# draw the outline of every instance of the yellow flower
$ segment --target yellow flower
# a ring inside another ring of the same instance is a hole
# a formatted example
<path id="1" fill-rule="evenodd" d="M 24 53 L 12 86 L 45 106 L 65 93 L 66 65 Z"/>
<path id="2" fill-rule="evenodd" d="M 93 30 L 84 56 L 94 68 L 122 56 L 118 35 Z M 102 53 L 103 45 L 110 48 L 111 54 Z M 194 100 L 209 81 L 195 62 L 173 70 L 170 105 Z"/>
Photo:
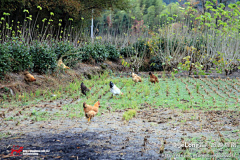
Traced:
<path id="1" fill-rule="evenodd" d="M 227 62 L 226 63 L 227 65 Z"/>

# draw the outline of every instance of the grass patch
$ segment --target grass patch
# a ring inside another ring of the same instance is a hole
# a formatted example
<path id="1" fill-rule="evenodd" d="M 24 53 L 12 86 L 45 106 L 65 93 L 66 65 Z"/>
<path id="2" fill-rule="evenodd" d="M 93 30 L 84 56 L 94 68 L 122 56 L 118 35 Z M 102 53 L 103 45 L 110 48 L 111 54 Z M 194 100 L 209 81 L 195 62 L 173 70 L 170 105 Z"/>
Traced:
<path id="1" fill-rule="evenodd" d="M 59 88 L 43 90 L 39 89 L 31 93 L 22 93 L 21 95 L 17 95 L 7 100 L 3 100 L 2 105 L 6 109 L 10 107 L 19 108 L 19 106 L 32 106 L 44 103 L 41 107 L 45 108 L 44 104 L 48 104 L 49 107 L 56 106 L 58 111 L 60 108 L 64 114 L 60 114 L 54 117 L 56 118 L 63 117 L 80 117 L 84 116 L 82 104 L 84 102 L 91 105 L 92 104 L 99 100 L 101 104 L 100 110 L 107 110 L 110 106 L 112 111 L 123 109 L 138 109 L 146 103 L 150 105 L 154 108 L 164 107 L 173 109 L 176 108 L 184 110 L 193 109 L 198 109 L 206 111 L 211 110 L 239 110 L 239 106 L 238 99 L 240 86 L 237 80 L 219 79 L 211 79 L 179 78 L 175 79 L 169 78 L 160 79 L 159 83 L 155 84 L 151 84 L 147 78 L 143 78 L 143 82 L 135 84 L 134 83 L 131 78 L 110 77 L 109 73 L 105 73 L 100 76 L 95 76 L 90 80 L 77 80 L 65 86 L 59 86 Z M 111 81 L 118 87 L 119 87 L 124 94 L 122 95 L 112 97 L 112 93 L 110 91 L 109 82 Z M 84 82 L 85 85 L 91 89 L 88 95 L 84 96 L 81 92 L 80 86 L 81 82 Z M 32 114 L 41 117 L 36 120 L 43 120 L 54 114 L 47 110 L 47 114 L 39 113 L 37 112 Z M 65 102 L 64 104 L 59 104 L 61 103 L 58 101 Z M 6 120 L 13 120 L 11 118 L 5 119 Z M 15 118 L 19 118 L 14 116 L 13 116 Z"/>
<path id="2" fill-rule="evenodd" d="M 131 119 L 136 116 L 136 110 L 131 109 L 129 110 L 125 112 L 124 111 L 123 118 L 124 120 L 129 121 Z"/>

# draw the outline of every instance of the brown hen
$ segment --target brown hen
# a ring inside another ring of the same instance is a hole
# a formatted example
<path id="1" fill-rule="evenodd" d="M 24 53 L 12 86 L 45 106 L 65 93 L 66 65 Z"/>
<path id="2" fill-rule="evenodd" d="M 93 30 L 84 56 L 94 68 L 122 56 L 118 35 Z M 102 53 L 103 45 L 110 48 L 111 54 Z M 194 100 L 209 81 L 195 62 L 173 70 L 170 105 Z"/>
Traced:
<path id="1" fill-rule="evenodd" d="M 142 81 L 141 77 L 136 74 L 132 73 L 132 79 L 135 83 L 139 82 L 143 82 Z"/>
<path id="2" fill-rule="evenodd" d="M 30 82 L 36 81 L 36 79 L 32 76 L 34 75 L 32 75 L 27 71 L 26 71 L 22 74 L 24 74 L 25 78 L 24 77 L 25 81 Z"/>
<path id="3" fill-rule="evenodd" d="M 159 81 L 157 77 L 153 74 L 150 72 L 149 71 L 150 78 L 150 82 L 151 82 L 155 84 L 157 82 L 158 84 Z"/>
<path id="4" fill-rule="evenodd" d="M 95 106 L 93 106 L 86 104 L 86 102 L 83 103 L 83 106 L 86 118 L 88 118 L 88 122 L 98 113 L 98 109 L 100 105 L 100 102 L 98 101 L 93 105 Z"/>
<path id="5" fill-rule="evenodd" d="M 57 66 L 64 69 L 71 69 L 63 63 L 62 59 L 61 57 L 58 61 Z"/>

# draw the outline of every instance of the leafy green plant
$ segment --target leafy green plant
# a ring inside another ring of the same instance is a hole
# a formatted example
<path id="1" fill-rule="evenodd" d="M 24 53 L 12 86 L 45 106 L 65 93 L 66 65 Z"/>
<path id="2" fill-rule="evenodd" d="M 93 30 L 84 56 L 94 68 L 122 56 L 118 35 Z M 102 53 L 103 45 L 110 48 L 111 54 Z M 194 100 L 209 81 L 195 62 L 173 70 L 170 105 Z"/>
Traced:
<path id="1" fill-rule="evenodd" d="M 196 85 L 196 92 L 199 93 L 200 84 L 198 82 Z"/>
<path id="2" fill-rule="evenodd" d="M 96 43 L 92 44 L 88 44 L 83 47 L 80 51 L 84 52 L 82 54 L 82 61 L 90 61 L 91 58 L 95 60 L 96 63 L 101 62 L 102 62 L 108 58 L 109 57 L 109 53 L 105 46 L 106 45 L 103 45 L 99 43 Z"/>
<path id="3" fill-rule="evenodd" d="M 163 71 L 161 77 L 165 82 L 166 77 L 166 73 L 167 72 Z"/>
<path id="4" fill-rule="evenodd" d="M 129 121 L 131 119 L 136 116 L 136 110 L 131 109 L 129 110 L 125 112 L 124 111 L 123 118 L 124 120 Z"/>
<path id="5" fill-rule="evenodd" d="M 91 44 L 86 44 L 88 45 L 84 45 L 81 49 L 80 47 L 79 51 L 82 51 L 82 55 L 81 53 L 82 57 L 82 61 L 85 62 L 89 61 L 91 57 L 91 54 L 94 50 L 94 46 Z"/>
<path id="6" fill-rule="evenodd" d="M 106 47 L 105 45 L 107 52 L 108 50 L 109 56 L 108 54 L 108 59 L 115 61 L 119 58 L 120 53 L 115 46 L 114 46 L 110 44 L 106 44 Z"/>
<path id="7" fill-rule="evenodd" d="M 62 56 L 66 54 L 67 52 L 71 51 L 74 46 L 68 42 L 60 41 L 62 42 L 54 43 L 53 47 L 54 47 L 55 54 L 56 54 L 58 60 L 61 56 Z"/>
<path id="8" fill-rule="evenodd" d="M 81 48 L 79 49 L 75 47 L 74 46 L 74 45 L 69 42 L 61 41 L 63 42 L 54 43 L 53 45 L 57 58 L 58 61 L 61 57 L 63 62 L 66 66 L 72 67 L 78 63 L 82 58 L 82 54 L 80 54 L 81 50 Z"/>
<path id="9" fill-rule="evenodd" d="M 29 52 L 29 48 L 25 45 L 27 44 L 23 44 L 23 42 L 17 41 L 10 44 L 10 43 L 7 44 L 10 55 L 11 53 L 12 58 L 11 65 L 12 71 L 16 72 L 20 71 L 24 71 L 24 70 L 32 68 L 33 65 L 32 58 L 31 54 Z"/>
<path id="10" fill-rule="evenodd" d="M 106 46 L 99 43 L 95 43 L 94 45 L 93 52 L 91 54 L 92 58 L 95 59 L 96 63 L 101 62 L 102 62 L 108 58 L 109 54 L 108 50 L 104 47 Z"/>
<path id="11" fill-rule="evenodd" d="M 33 68 L 35 72 L 44 73 L 46 73 L 48 71 L 53 71 L 56 67 L 57 66 L 56 61 L 57 58 L 55 53 L 53 49 L 49 46 L 46 44 L 35 43 L 35 44 L 30 47 L 30 52 L 32 56 L 32 59 L 34 64 Z"/>
<path id="12" fill-rule="evenodd" d="M 133 48 L 135 48 L 136 52 L 140 54 L 137 56 L 141 56 L 140 57 L 144 55 L 149 58 L 150 56 L 150 52 L 151 52 L 146 40 L 138 40 L 137 42 L 133 44 Z"/>
<path id="13" fill-rule="evenodd" d="M 10 71 L 11 71 L 11 62 L 12 56 L 9 52 L 7 46 L 3 45 L 5 44 L 0 44 L 0 76 L 3 76 L 5 74 Z M 0 77 L 1 78 L 3 77 Z"/>
<path id="14" fill-rule="evenodd" d="M 150 60 L 149 65 L 150 63 L 150 67 L 149 70 L 152 71 L 163 71 L 163 68 L 161 60 L 158 56 L 153 56 Z"/>
<path id="15" fill-rule="evenodd" d="M 131 46 L 129 46 L 122 48 L 120 51 L 120 55 L 124 56 L 125 57 L 130 57 L 136 53 L 135 49 Z"/>

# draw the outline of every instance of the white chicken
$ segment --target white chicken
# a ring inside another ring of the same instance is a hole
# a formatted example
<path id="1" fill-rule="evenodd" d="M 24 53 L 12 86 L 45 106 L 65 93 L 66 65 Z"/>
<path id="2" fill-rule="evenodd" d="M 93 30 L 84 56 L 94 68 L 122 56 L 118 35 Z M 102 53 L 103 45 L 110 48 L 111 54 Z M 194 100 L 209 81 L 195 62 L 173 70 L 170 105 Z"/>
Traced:
<path id="1" fill-rule="evenodd" d="M 110 90 L 113 94 L 114 96 L 117 95 L 123 94 L 119 88 L 114 84 L 112 84 L 114 83 L 110 81 Z"/>

